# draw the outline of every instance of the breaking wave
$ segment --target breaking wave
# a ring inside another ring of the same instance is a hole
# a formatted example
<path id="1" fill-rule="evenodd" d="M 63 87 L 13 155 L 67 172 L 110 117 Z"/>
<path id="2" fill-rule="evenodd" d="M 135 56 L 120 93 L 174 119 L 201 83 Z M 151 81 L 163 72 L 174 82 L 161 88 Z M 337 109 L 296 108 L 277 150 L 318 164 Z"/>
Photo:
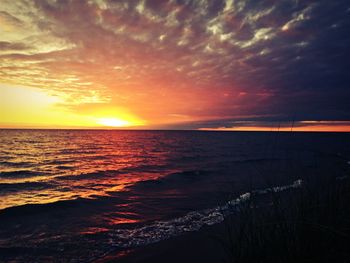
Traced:
<path id="1" fill-rule="evenodd" d="M 274 192 L 281 192 L 290 189 L 295 189 L 302 186 L 302 180 L 300 179 L 293 182 L 292 184 L 263 189 L 245 193 L 241 195 L 237 198 L 229 201 L 225 204 L 214 208 L 190 212 L 184 216 L 167 221 L 158 221 L 152 224 L 138 228 L 130 229 L 118 229 L 109 234 L 113 239 L 112 245 L 118 247 L 126 248 L 146 245 L 170 238 L 171 237 L 179 235 L 186 232 L 196 231 L 206 225 L 211 225 L 219 223 L 224 220 L 224 216 L 239 210 L 239 205 L 251 199 L 252 195 L 262 195 Z"/>

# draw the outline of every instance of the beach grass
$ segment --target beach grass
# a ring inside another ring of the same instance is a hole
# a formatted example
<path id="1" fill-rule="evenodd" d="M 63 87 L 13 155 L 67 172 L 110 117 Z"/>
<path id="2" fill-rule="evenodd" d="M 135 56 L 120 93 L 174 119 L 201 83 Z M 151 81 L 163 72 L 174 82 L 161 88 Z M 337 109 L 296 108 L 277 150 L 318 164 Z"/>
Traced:
<path id="1" fill-rule="evenodd" d="M 292 164 L 288 171 L 295 177 L 302 177 L 302 183 L 301 188 L 278 192 L 271 191 L 264 196 L 265 201 L 261 203 L 261 196 L 251 195 L 250 199 L 240 205 L 237 213 L 226 217 L 224 223 L 226 231 L 224 236 L 218 236 L 214 237 L 222 246 L 226 252 L 222 262 L 346 262 L 350 262 L 350 191 L 349 166 L 342 158 L 330 158 L 325 156 L 323 164 L 316 163 L 304 174 L 296 176 Z M 338 168 L 334 169 L 336 164 Z"/>

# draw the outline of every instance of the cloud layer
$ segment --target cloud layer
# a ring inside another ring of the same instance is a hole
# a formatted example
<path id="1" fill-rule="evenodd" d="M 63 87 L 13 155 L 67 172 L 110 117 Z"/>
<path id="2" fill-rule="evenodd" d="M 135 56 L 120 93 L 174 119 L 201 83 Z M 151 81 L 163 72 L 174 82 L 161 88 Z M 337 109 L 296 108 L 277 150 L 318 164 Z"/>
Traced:
<path id="1" fill-rule="evenodd" d="M 340 120 L 350 120 L 350 95 L 348 70 L 350 66 L 350 5 L 348 1 L 276 0 L 257 1 L 241 0 L 212 1 L 206 0 L 179 0 L 159 1 L 155 0 L 123 1 L 101 0 L 97 1 L 57 1 L 51 0 L 21 1 L 3 0 L 0 9 L 0 83 L 37 87 L 64 100 L 62 107 L 83 114 L 96 108 L 117 107 L 126 109 L 155 127 L 202 127 L 215 126 L 220 127 L 232 125 L 237 121 Z"/>

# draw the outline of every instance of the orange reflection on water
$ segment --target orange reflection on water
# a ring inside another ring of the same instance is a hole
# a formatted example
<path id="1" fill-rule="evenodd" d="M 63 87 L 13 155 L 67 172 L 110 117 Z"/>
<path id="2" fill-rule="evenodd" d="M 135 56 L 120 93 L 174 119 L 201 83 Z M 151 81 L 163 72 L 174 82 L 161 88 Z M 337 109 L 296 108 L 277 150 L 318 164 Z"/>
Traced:
<path id="1" fill-rule="evenodd" d="M 110 226 L 124 224 L 128 224 L 137 223 L 141 222 L 141 221 L 138 214 L 134 212 L 130 212 L 134 209 L 127 203 L 122 203 L 124 204 L 119 204 L 115 206 L 114 205 L 114 210 L 112 213 L 106 214 L 105 213 L 104 217 L 107 221 L 107 224 Z"/>
<path id="2" fill-rule="evenodd" d="M 130 249 L 126 250 L 118 251 L 117 254 L 112 253 L 107 255 L 104 257 L 93 262 L 98 263 L 105 263 L 116 262 L 122 258 L 128 255 L 134 251 L 134 249 Z"/>
<path id="3" fill-rule="evenodd" d="M 80 234 L 89 234 L 87 235 L 92 234 L 90 235 L 104 232 L 108 232 L 110 230 L 106 228 L 96 227 L 90 227 L 84 230 L 80 231 Z"/>
<path id="4" fill-rule="evenodd" d="M 0 154 L 0 158 L 6 161 L 6 166 L 0 168 L 1 175 L 0 181 L 4 186 L 1 192 L 0 209 L 28 204 L 44 204 L 80 198 L 97 199 L 101 196 L 112 196 L 113 192 L 128 191 L 130 186 L 140 181 L 157 179 L 175 171 L 167 166 L 169 155 L 169 150 L 159 143 L 159 136 L 165 136 L 148 132 L 112 131 L 78 131 L 14 130 L 1 132 L 0 141 L 3 148 Z M 172 145 L 172 137 L 163 137 L 164 144 Z"/>
<path id="5" fill-rule="evenodd" d="M 111 220 L 110 219 L 110 223 L 114 225 L 125 224 L 136 223 L 140 222 L 140 220 L 134 219 L 130 219 L 124 218 L 118 217 L 120 218 L 115 218 Z"/>

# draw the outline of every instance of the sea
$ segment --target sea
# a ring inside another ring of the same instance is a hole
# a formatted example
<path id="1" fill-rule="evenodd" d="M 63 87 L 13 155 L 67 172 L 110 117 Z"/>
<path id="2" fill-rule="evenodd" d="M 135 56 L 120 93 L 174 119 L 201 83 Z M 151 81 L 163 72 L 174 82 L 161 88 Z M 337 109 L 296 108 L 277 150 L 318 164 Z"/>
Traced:
<path id="1" fill-rule="evenodd" d="M 189 232 L 198 231 L 205 226 L 221 223 L 227 214 L 239 212 L 238 206 L 249 199 L 252 193 L 260 195 L 273 191 L 297 191 L 309 174 L 324 168 L 324 164 L 331 160 L 330 169 L 332 176 L 342 178 L 342 171 L 339 167 L 350 164 L 350 133 L 256 132 L 164 131 L 104 130 L 28 130 L 2 129 L 0 133 L 0 261 L 7 262 L 93 262 L 111 253 L 117 253 L 159 242 Z"/>

